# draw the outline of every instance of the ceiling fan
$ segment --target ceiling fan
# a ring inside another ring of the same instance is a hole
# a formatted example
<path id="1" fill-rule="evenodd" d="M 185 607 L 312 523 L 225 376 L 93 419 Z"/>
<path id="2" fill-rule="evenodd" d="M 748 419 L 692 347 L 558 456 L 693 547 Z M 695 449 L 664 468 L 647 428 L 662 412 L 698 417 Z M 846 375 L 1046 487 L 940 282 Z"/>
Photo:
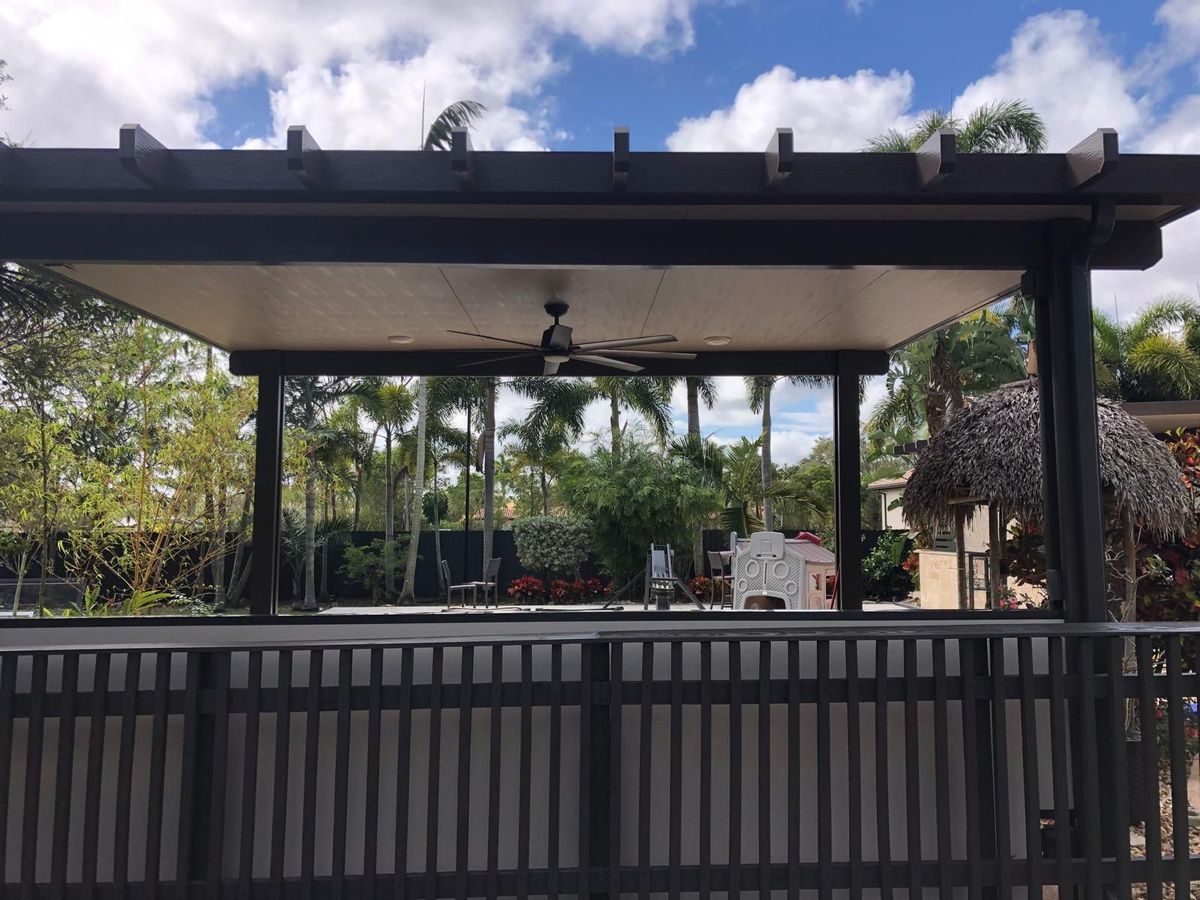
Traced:
<path id="1" fill-rule="evenodd" d="M 559 299 L 544 304 L 545 312 L 554 318 L 554 323 L 543 332 L 540 344 L 462 331 L 448 330 L 451 334 L 472 336 L 528 348 L 521 352 L 464 364 L 463 368 L 472 366 L 485 365 L 513 359 L 541 356 L 544 362 L 543 375 L 556 375 L 561 365 L 572 361 L 589 363 L 632 373 L 640 372 L 644 367 L 612 356 L 640 358 L 691 360 L 696 358 L 696 353 L 633 349 L 628 348 L 676 342 L 675 335 L 656 335 L 572 343 L 572 328 L 559 322 L 570 306 Z"/>

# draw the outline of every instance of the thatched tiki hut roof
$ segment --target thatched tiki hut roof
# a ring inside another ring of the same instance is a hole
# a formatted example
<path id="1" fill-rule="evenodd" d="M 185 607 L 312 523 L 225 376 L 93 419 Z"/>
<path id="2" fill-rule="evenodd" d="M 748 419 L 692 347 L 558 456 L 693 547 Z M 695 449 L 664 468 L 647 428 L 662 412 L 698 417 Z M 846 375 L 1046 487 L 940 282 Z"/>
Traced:
<path id="1" fill-rule="evenodd" d="M 953 527 L 955 506 L 966 500 L 977 500 L 1024 520 L 1040 521 L 1043 509 L 1043 467 L 1039 429 L 1039 404 L 1036 384 L 1028 383 L 1007 387 L 978 399 L 954 416 L 922 452 L 906 485 L 903 502 L 909 524 L 930 529 Z M 1110 506 L 1120 513 L 1129 513 L 1156 537 L 1165 538 L 1185 530 L 1190 525 L 1190 507 L 1181 472 L 1171 453 L 1136 419 L 1110 400 L 1097 400 L 1101 481 Z"/>

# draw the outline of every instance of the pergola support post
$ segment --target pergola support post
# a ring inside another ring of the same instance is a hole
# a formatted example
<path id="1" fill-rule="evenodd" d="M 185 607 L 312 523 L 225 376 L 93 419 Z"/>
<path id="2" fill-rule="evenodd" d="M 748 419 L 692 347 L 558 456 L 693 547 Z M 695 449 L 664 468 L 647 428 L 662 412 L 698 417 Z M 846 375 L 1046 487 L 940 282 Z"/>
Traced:
<path id="1" fill-rule="evenodd" d="M 1050 261 L 1046 289 L 1051 364 L 1041 380 L 1052 396 L 1048 428 L 1054 432 L 1049 456 L 1044 461 L 1044 470 L 1054 470 L 1053 482 L 1057 490 L 1056 533 L 1046 539 L 1057 544 L 1063 615 L 1071 622 L 1105 622 L 1106 602 L 1103 562 L 1104 532 L 1102 510 L 1089 259 L 1092 251 L 1111 233 L 1113 207 L 1097 205 L 1091 225 L 1081 234 L 1078 221 L 1055 221 L 1050 232 Z M 1043 363 L 1039 341 L 1039 366 Z"/>
<path id="2" fill-rule="evenodd" d="M 282 481 L 283 393 L 282 358 L 278 352 L 264 353 L 263 365 L 258 375 L 254 493 L 253 536 L 251 551 L 250 612 L 256 615 L 272 615 L 276 613 L 279 594 L 279 551 Z"/>
<path id="3" fill-rule="evenodd" d="M 840 352 L 837 361 L 837 373 L 834 379 L 835 518 L 837 546 L 837 592 L 842 610 L 861 610 L 863 602 L 861 515 L 861 461 L 859 372 L 851 353 Z"/>

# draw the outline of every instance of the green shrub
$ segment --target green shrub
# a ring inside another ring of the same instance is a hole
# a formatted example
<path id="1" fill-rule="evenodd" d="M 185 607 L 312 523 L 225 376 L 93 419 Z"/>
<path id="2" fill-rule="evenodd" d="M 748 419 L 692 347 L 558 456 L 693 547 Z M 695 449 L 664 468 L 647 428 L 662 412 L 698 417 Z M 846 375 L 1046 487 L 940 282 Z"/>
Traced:
<path id="1" fill-rule="evenodd" d="M 892 531 L 883 533 L 863 562 L 865 596 L 891 601 L 904 600 L 913 589 L 915 581 L 910 571 L 903 564 L 911 545 L 909 537 L 905 532 Z"/>
<path id="2" fill-rule="evenodd" d="M 534 516 L 516 520 L 513 527 L 515 545 L 518 557 L 523 567 L 530 571 L 574 576 L 588 555 L 590 539 L 590 530 L 586 523 L 574 518 L 547 516 Z"/>
<path id="3" fill-rule="evenodd" d="M 344 552 L 344 564 L 341 568 L 342 573 L 368 590 L 372 604 L 379 604 L 384 600 L 389 579 L 384 560 L 384 552 L 385 540 L 377 538 L 365 546 L 346 545 Z M 408 543 L 408 539 L 395 539 L 393 543 L 391 582 L 394 582 L 403 552 Z"/>

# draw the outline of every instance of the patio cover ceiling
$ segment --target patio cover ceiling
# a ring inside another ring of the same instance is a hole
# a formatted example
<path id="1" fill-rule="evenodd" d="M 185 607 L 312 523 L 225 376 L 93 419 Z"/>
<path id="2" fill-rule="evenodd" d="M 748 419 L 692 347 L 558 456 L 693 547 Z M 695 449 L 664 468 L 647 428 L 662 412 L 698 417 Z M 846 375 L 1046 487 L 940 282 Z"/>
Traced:
<path id="1" fill-rule="evenodd" d="M 450 328 L 536 342 L 549 321 L 541 306 L 554 297 L 572 304 L 565 320 L 580 341 L 668 332 L 680 337 L 676 349 L 702 352 L 690 371 L 829 371 L 837 351 L 865 351 L 863 369 L 879 369 L 888 350 L 1016 288 L 1025 269 L 1047 265 L 1056 233 L 1081 240 L 1102 208 L 1111 213 L 1112 229 L 1090 259 L 1097 268 L 1147 268 L 1161 256 L 1161 226 L 1200 205 L 1200 157 L 1116 155 L 1116 134 L 1101 130 L 1067 154 L 956 156 L 952 136 L 938 135 L 917 154 L 794 153 L 788 132 L 780 130 L 765 153 L 632 153 L 619 130 L 611 153 L 480 153 L 459 133 L 450 152 L 321 151 L 303 129 L 292 129 L 287 151 L 168 151 L 137 126 L 125 127 L 119 150 L 0 149 L 0 258 L 39 267 L 234 352 L 233 367 L 252 372 L 258 351 L 284 351 L 286 372 L 325 368 L 383 371 L 405 365 L 444 372 L 505 346 L 447 333 Z M 703 339 L 716 335 L 732 338 L 725 350 L 713 351 Z M 493 373 L 524 374 L 527 361 L 516 361 Z M 387 343 L 394 333 L 415 338 L 405 349 Z"/>

